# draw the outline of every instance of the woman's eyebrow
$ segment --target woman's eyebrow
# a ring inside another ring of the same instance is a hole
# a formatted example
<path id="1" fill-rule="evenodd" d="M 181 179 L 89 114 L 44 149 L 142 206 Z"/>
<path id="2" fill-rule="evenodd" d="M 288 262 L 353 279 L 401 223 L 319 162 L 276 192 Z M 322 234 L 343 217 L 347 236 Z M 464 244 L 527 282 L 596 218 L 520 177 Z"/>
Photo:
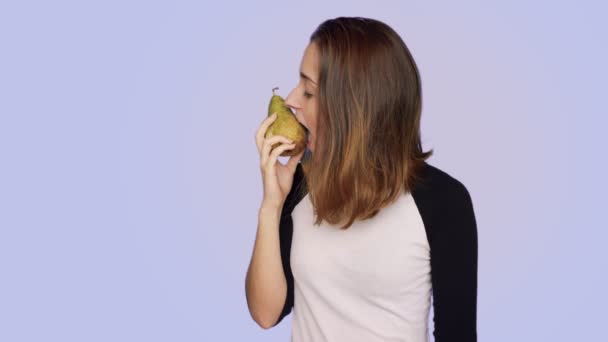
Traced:
<path id="1" fill-rule="evenodd" d="M 300 72 L 300 77 L 301 77 L 308 80 L 314 84 L 316 85 L 318 84 L 314 81 L 308 76 L 301 71 Z"/>

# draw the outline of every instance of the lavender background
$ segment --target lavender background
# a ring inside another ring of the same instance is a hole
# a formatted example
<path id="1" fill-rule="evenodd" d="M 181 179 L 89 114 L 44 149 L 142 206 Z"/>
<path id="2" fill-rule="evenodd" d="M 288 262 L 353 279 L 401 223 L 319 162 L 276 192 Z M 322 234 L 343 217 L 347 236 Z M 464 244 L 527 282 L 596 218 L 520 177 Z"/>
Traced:
<path id="1" fill-rule="evenodd" d="M 249 317 L 243 284 L 253 245 L 262 190 L 254 133 L 265 116 L 273 86 L 285 97 L 296 83 L 301 56 L 310 34 L 323 20 L 339 16 L 364 16 L 380 19 L 397 30 L 411 50 L 421 71 L 423 86 L 422 136 L 424 149 L 436 149 L 429 162 L 464 182 L 472 195 L 479 231 L 479 279 L 478 332 L 480 341 L 580 341 L 608 339 L 605 327 L 608 302 L 606 198 L 606 81 L 608 77 L 607 6 L 602 1 L 307 1 L 303 2 L 107 1 L 2 2 L 0 15 L 0 341 L 289 341 L 291 316 L 272 330 L 263 330 Z"/>

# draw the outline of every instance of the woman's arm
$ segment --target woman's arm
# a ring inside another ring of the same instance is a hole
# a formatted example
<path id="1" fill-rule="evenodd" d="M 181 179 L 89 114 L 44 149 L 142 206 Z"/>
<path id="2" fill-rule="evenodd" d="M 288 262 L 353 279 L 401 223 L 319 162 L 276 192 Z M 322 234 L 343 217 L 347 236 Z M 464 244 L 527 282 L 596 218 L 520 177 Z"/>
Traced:
<path id="1" fill-rule="evenodd" d="M 433 296 L 434 322 L 434 336 L 436 342 L 477 342 L 477 336 L 476 328 L 477 294 L 478 241 L 476 220 L 470 195 L 463 183 L 450 181 L 439 194 L 441 199 L 435 215 L 431 242 L 431 265 Z"/>
<path id="2" fill-rule="evenodd" d="M 281 208 L 269 208 L 262 206 L 259 211 L 258 230 L 253 254 L 246 278 L 246 293 L 249 311 L 256 322 L 265 329 L 275 326 L 287 315 L 291 312 L 294 304 L 294 281 L 290 265 L 290 256 L 293 228 L 293 221 L 291 216 L 294 206 L 304 197 L 306 186 L 302 166 L 298 164 L 295 171 L 292 186 Z"/>
<path id="3" fill-rule="evenodd" d="M 254 249 L 246 277 L 246 295 L 248 307 L 252 318 L 262 327 L 266 329 L 271 327 L 283 308 L 286 295 L 286 282 L 281 261 L 279 235 L 279 225 L 281 213 L 281 208 L 269 207 L 262 205 L 259 210 L 258 225 Z"/>

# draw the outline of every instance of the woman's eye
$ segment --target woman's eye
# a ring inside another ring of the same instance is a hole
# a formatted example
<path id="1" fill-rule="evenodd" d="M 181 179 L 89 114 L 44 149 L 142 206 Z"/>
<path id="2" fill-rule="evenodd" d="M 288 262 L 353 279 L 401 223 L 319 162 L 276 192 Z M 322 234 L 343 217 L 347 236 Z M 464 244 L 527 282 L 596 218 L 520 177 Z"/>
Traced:
<path id="1" fill-rule="evenodd" d="M 307 98 L 311 98 L 312 96 L 313 95 L 307 92 L 304 92 L 304 96 Z"/>

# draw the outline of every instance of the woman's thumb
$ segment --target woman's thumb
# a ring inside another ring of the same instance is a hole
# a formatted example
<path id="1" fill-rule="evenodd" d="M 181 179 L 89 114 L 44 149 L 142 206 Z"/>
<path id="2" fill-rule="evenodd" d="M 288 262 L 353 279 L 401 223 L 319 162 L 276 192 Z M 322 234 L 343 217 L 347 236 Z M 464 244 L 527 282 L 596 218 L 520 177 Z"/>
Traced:
<path id="1" fill-rule="evenodd" d="M 306 149 L 303 149 L 303 151 L 296 155 L 292 156 L 289 160 L 287 164 L 288 169 L 293 173 L 294 173 L 298 163 L 301 159 Z"/>

